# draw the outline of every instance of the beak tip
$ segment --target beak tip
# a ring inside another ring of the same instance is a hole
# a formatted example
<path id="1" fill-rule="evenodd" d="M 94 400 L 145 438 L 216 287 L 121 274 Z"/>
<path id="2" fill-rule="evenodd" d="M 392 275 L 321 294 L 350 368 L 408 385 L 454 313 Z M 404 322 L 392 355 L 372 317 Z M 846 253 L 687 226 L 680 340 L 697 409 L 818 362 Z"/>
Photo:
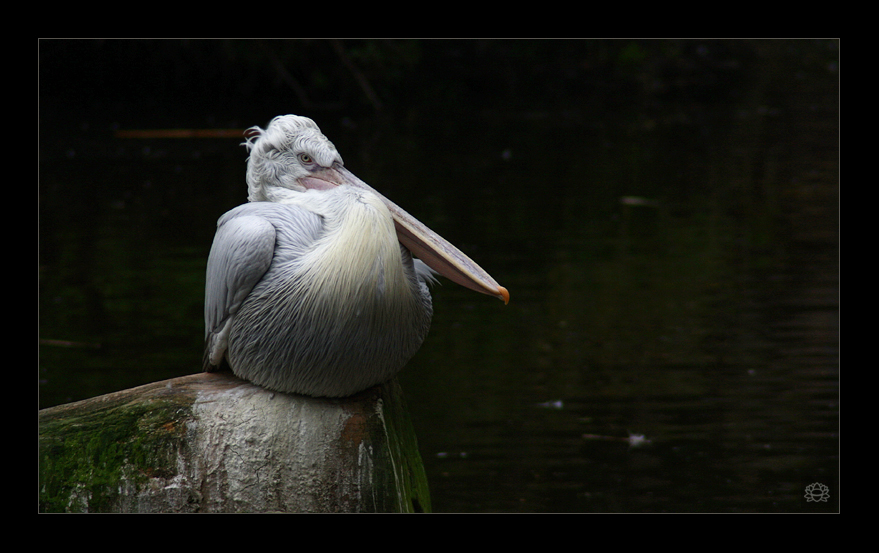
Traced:
<path id="1" fill-rule="evenodd" d="M 505 305 L 509 303 L 509 299 L 510 297 L 509 293 L 506 288 L 502 287 L 504 286 L 499 286 L 498 289 L 498 297 L 504 301 Z"/>

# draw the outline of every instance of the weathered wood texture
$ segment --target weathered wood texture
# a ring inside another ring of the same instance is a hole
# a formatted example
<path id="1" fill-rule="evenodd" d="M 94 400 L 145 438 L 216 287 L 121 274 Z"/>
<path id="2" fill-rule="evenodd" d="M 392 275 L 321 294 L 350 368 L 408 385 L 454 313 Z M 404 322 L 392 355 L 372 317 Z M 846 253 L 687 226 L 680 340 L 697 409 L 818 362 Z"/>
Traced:
<path id="1" fill-rule="evenodd" d="M 416 441 L 399 386 L 395 380 L 347 399 L 317 399 L 268 391 L 226 373 L 198 373 L 39 411 L 39 508 L 45 512 L 417 512 L 430 510 L 429 492 Z"/>

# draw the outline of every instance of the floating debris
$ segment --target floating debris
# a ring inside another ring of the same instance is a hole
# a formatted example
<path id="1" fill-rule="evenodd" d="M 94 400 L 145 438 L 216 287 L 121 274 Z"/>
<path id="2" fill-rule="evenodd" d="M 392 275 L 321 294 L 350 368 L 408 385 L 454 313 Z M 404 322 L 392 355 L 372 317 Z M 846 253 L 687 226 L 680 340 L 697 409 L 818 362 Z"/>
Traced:
<path id="1" fill-rule="evenodd" d="M 65 340 L 43 339 L 39 339 L 40 345 L 54 346 L 58 347 L 81 348 L 97 349 L 101 348 L 101 343 L 84 342 Z"/>
<path id="2" fill-rule="evenodd" d="M 436 455 L 437 458 L 452 458 L 456 457 L 463 458 L 467 458 L 469 453 L 465 452 L 452 453 L 446 452 L 438 452 Z"/>
<path id="3" fill-rule="evenodd" d="M 244 136 L 246 129 L 145 129 L 143 130 L 118 130 L 114 133 L 116 138 L 152 139 L 163 138 L 240 138 Z"/>
<path id="4" fill-rule="evenodd" d="M 657 207 L 660 205 L 659 201 L 641 197 L 633 196 L 622 196 L 619 200 L 622 205 L 638 206 Z"/>
<path id="5" fill-rule="evenodd" d="M 630 434 L 627 438 L 589 434 L 582 434 L 582 438 L 588 440 L 598 440 L 622 442 L 628 443 L 631 448 L 638 447 L 651 443 L 651 441 L 645 438 L 644 434 Z"/>
<path id="6" fill-rule="evenodd" d="M 563 401 L 559 399 L 560 400 L 549 401 L 537 404 L 538 407 L 544 408 L 561 410 L 564 406 Z"/>

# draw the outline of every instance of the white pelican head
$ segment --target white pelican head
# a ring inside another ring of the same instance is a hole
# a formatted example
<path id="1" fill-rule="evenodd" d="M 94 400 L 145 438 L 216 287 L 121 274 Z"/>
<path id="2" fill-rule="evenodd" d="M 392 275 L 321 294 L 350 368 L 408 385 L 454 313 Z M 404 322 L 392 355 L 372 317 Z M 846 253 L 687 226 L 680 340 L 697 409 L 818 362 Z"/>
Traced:
<path id="1" fill-rule="evenodd" d="M 286 115 L 275 117 L 265 131 L 255 126 L 247 131 L 251 134 L 244 144 L 250 152 L 246 175 L 249 201 L 277 201 L 289 195 L 287 191 L 303 192 L 308 189 L 324 189 L 340 183 L 331 184 L 326 180 L 312 178 L 316 172 L 343 166 L 343 161 L 335 147 L 311 119 L 294 115 Z M 325 175 L 330 179 L 335 175 Z"/>

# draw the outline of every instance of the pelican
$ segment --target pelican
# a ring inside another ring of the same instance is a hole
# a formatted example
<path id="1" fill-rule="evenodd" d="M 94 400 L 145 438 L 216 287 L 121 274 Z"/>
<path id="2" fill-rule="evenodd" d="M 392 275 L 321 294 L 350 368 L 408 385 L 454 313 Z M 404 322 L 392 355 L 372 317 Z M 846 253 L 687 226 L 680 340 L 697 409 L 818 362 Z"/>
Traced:
<path id="1" fill-rule="evenodd" d="M 318 397 L 347 397 L 393 378 L 419 349 L 429 329 L 433 304 L 428 287 L 438 273 L 461 285 L 508 302 L 510 293 L 463 253 L 347 170 L 338 151 L 310 118 L 293 115 L 276 116 L 265 130 L 252 126 L 246 138 L 248 202 L 225 213 L 218 222 L 206 270 L 204 370 L 213 371 L 229 366 L 236 375 L 268 389 Z"/>

